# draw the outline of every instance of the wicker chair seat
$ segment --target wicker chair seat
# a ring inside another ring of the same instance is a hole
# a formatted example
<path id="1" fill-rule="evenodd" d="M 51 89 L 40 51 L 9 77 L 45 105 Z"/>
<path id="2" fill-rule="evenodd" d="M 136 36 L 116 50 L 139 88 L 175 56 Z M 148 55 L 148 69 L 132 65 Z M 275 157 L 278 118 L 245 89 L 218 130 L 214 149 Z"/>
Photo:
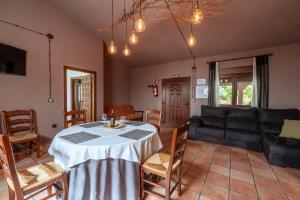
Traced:
<path id="1" fill-rule="evenodd" d="M 32 140 L 38 137 L 39 136 L 35 133 L 23 133 L 25 134 L 13 135 L 9 135 L 9 138 L 10 142 L 14 143 L 18 143 L 23 142 L 27 140 Z"/>
<path id="2" fill-rule="evenodd" d="M 146 160 L 142 166 L 144 170 L 144 171 L 148 172 L 161 176 L 165 177 L 169 166 L 170 159 L 170 155 L 169 154 L 161 153 L 156 153 L 154 154 Z M 178 160 L 173 164 L 172 169 L 172 171 L 176 170 L 179 165 L 180 165 L 181 161 L 182 160 Z"/>
<path id="3" fill-rule="evenodd" d="M 48 162 L 46 163 L 40 164 L 27 168 L 26 170 L 20 171 L 17 173 L 20 184 L 23 191 L 25 192 L 42 185 L 48 183 L 48 182 L 56 179 L 59 177 L 61 177 L 64 171 L 61 167 L 53 162 Z M 9 185 L 10 184 L 11 188 L 13 188 L 12 182 L 8 179 L 7 181 Z"/>

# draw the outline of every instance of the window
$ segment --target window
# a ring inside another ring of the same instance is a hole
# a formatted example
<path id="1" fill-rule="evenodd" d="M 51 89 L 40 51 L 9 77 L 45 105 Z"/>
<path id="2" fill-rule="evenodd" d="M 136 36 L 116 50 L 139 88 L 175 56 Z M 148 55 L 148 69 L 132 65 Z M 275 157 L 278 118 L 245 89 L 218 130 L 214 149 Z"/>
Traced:
<path id="1" fill-rule="evenodd" d="M 218 88 L 218 94 L 219 104 L 225 106 L 231 106 L 244 107 L 251 106 L 252 97 L 253 91 L 252 81 L 253 71 L 252 66 L 245 66 L 241 67 L 237 67 L 220 69 L 220 85 Z"/>

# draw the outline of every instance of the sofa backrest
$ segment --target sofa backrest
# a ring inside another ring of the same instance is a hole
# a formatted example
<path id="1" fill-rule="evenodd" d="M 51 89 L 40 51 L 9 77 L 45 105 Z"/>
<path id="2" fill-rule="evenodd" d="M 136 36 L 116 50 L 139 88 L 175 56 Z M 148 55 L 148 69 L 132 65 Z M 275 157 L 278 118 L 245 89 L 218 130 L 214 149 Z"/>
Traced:
<path id="1" fill-rule="evenodd" d="M 201 120 L 204 126 L 209 126 L 224 129 L 226 126 L 226 121 L 227 113 L 228 109 L 223 107 L 214 107 L 202 105 L 201 108 Z"/>
<path id="2" fill-rule="evenodd" d="M 129 114 L 134 114 L 134 110 L 133 106 L 129 105 L 116 105 L 112 106 L 105 106 L 104 111 L 104 112 L 110 116 L 112 115 L 112 109 L 114 110 L 114 114 L 116 118 L 120 118 L 122 116 L 131 115 Z"/>
<path id="3" fill-rule="evenodd" d="M 282 127 L 285 119 L 295 120 L 299 120 L 300 118 L 299 110 L 297 109 L 259 109 L 260 129 L 261 133 L 264 135 L 279 135 L 281 132 Z"/>
<path id="4" fill-rule="evenodd" d="M 245 131 L 250 131 L 254 133 L 259 134 L 259 125 L 258 112 L 256 108 L 248 108 L 246 109 L 231 109 L 228 111 L 226 127 L 227 129 L 231 129 Z"/>

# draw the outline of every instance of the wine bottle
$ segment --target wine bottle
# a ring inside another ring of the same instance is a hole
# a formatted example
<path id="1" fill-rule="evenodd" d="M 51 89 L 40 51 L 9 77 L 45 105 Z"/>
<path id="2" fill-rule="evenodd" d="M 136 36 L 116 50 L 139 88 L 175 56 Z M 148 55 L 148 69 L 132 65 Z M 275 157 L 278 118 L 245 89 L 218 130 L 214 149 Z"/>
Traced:
<path id="1" fill-rule="evenodd" d="M 112 114 L 110 118 L 110 123 L 111 127 L 114 127 L 115 125 L 115 118 L 114 111 L 112 108 Z"/>

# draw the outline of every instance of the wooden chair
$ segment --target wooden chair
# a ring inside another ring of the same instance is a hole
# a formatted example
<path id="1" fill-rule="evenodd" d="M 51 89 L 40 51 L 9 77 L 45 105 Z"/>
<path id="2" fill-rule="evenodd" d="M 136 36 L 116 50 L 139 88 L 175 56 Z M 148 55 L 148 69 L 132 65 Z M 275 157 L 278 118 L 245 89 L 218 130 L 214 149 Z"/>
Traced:
<path id="1" fill-rule="evenodd" d="M 67 128 L 74 125 L 79 124 L 86 123 L 86 115 L 85 110 L 73 110 L 71 111 L 64 111 L 64 127 Z"/>
<path id="2" fill-rule="evenodd" d="M 181 169 L 186 143 L 188 127 L 187 125 L 180 128 L 175 128 L 173 131 L 171 147 L 170 154 L 160 153 L 156 153 L 146 160 L 141 167 L 141 198 L 143 198 L 145 192 L 153 195 L 157 197 L 169 200 L 171 195 L 177 187 L 177 192 L 180 197 L 181 193 Z M 145 185 L 157 187 L 165 189 L 165 196 L 158 193 L 146 188 Z M 157 183 L 153 181 L 157 176 L 165 179 L 163 184 Z M 171 181 L 175 182 L 173 188 L 171 188 Z M 178 174 L 174 177 L 172 175 L 176 172 Z M 146 172 L 147 176 L 144 175 Z"/>
<path id="3" fill-rule="evenodd" d="M 9 200 L 14 200 L 15 198 L 18 200 L 24 200 L 31 199 L 38 194 L 47 190 L 47 197 L 42 199 L 47 199 L 59 194 L 63 193 L 64 200 L 67 200 L 68 194 L 67 175 L 60 166 L 53 162 L 49 162 L 41 164 L 36 165 L 28 168 L 22 171 L 17 171 L 11 145 L 8 136 L 2 135 L 0 138 L 0 160 L 8 186 Z M 56 192 L 52 194 L 52 186 L 56 187 Z M 63 187 L 58 186 L 56 183 L 61 181 Z"/>
<path id="4" fill-rule="evenodd" d="M 36 125 L 35 114 L 33 110 L 32 109 L 30 110 L 26 110 L 6 111 L 2 111 L 1 115 L 3 127 L 3 133 L 9 137 L 10 142 L 14 145 L 14 144 L 27 143 L 29 142 L 29 153 L 32 153 L 32 146 L 35 146 L 35 149 L 37 153 L 37 157 L 40 157 L 39 136 L 36 129 Z"/>
<path id="5" fill-rule="evenodd" d="M 161 121 L 162 112 L 161 110 L 149 109 L 147 111 L 146 109 L 145 116 L 146 122 L 156 127 L 158 131 L 158 133 L 160 133 Z"/>

